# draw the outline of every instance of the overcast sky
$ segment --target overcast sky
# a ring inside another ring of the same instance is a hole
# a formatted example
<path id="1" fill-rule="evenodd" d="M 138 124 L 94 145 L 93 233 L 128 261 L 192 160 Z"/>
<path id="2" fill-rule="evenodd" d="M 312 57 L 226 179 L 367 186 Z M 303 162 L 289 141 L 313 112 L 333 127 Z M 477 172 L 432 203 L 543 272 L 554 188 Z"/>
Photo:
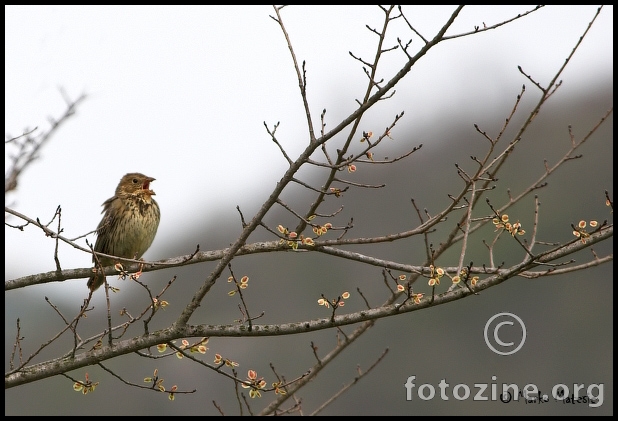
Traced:
<path id="1" fill-rule="evenodd" d="M 48 130 L 48 117 L 59 117 L 66 108 L 60 89 L 73 99 L 84 93 L 89 97 L 40 154 L 40 159 L 21 176 L 18 191 L 8 197 L 7 204 L 29 216 L 49 220 L 58 204 L 62 206 L 65 235 L 72 238 L 94 229 L 99 221 L 102 202 L 111 196 L 122 174 L 137 171 L 156 178 L 152 186 L 163 211 L 158 239 L 170 236 L 177 228 L 205 221 L 216 211 L 234 212 L 236 204 L 253 212 L 279 178 L 287 166 L 263 128 L 264 120 L 271 126 L 280 121 L 279 138 L 291 156 L 303 149 L 306 139 L 306 123 L 288 48 L 270 6 L 148 7 L 117 7 L 5 6 L 5 135 L 17 136 L 26 128 Z M 517 64 L 546 83 L 566 57 L 594 14 L 597 6 L 550 6 L 508 26 L 471 38 L 453 40 L 431 51 L 406 80 L 408 93 L 397 95 L 384 106 L 387 118 L 404 109 L 407 115 L 402 124 L 411 127 L 440 112 L 456 115 L 474 99 L 487 104 L 515 95 L 525 81 L 516 69 Z M 326 107 L 329 128 L 354 110 L 356 98 L 362 97 L 365 78 L 358 62 L 351 58 L 348 51 L 369 60 L 376 38 L 364 26 L 379 27 L 383 15 L 373 7 L 287 7 L 282 14 L 299 62 L 307 60 L 308 95 L 315 118 Z M 613 71 L 613 7 L 607 6 L 563 76 L 568 82 L 564 89 L 586 89 Z M 26 272 L 53 270 L 52 245 L 32 228 L 23 233 L 7 228 L 7 262 L 17 262 L 26 250 L 32 258 Z M 490 25 L 534 6 L 471 6 L 465 8 L 448 34 L 472 30 L 475 25 Z M 404 8 L 413 26 L 428 38 L 440 28 L 454 8 L 449 6 Z M 67 247 L 62 256 L 64 268 L 89 266 L 89 257 Z M 400 65 L 404 58 L 400 52 L 389 55 L 384 64 Z M 398 21 L 398 31 L 387 41 L 393 45 L 397 35 L 406 34 L 404 22 Z M 389 68 L 382 68 L 382 78 L 393 76 Z M 375 124 L 386 125 L 384 118 L 377 118 Z M 145 255 L 154 259 L 171 256 Z M 412 48 L 421 48 L 417 38 Z"/>

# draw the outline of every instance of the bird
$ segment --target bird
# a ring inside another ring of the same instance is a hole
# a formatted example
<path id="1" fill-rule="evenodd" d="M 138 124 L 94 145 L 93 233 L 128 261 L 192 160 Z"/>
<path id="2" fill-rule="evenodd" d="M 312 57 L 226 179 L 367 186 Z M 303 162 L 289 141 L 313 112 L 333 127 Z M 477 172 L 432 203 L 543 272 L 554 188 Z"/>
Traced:
<path id="1" fill-rule="evenodd" d="M 96 229 L 97 237 L 93 251 L 124 258 L 139 259 L 146 252 L 151 245 L 156 235 L 160 220 L 160 209 L 158 204 L 154 199 L 155 192 L 150 189 L 150 183 L 156 179 L 140 173 L 128 173 L 121 178 L 114 195 L 103 203 L 103 217 Z M 92 293 L 105 282 L 105 275 L 96 269 L 97 265 L 97 259 L 93 254 L 93 262 L 95 266 L 94 273 L 88 280 L 87 285 Z M 113 266 L 117 261 L 106 257 L 98 257 L 101 267 Z"/>

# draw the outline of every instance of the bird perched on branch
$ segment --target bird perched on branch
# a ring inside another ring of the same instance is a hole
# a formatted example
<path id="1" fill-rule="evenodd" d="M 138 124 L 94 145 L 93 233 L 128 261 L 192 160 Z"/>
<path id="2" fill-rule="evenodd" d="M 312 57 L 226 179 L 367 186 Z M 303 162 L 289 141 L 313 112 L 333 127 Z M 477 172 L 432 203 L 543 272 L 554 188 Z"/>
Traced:
<path id="1" fill-rule="evenodd" d="M 97 228 L 97 238 L 94 247 L 94 251 L 125 258 L 138 259 L 145 253 L 154 240 L 160 220 L 160 208 L 152 196 L 156 194 L 150 187 L 150 183 L 156 179 L 138 173 L 128 173 L 121 178 L 114 195 L 103 203 L 103 217 Z M 99 271 L 88 279 L 87 285 L 92 292 L 100 287 L 105 281 L 105 275 Z M 114 259 L 103 257 L 98 257 L 101 267 L 115 265 Z M 92 262 L 98 267 L 95 255 Z"/>

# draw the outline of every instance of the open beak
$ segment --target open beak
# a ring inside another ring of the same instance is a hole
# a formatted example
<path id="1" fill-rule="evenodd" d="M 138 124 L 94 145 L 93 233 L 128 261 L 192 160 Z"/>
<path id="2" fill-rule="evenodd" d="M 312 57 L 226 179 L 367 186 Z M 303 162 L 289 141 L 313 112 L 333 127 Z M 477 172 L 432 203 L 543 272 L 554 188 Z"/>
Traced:
<path id="1" fill-rule="evenodd" d="M 156 195 L 156 193 L 152 190 L 150 188 L 150 183 L 156 179 L 149 176 L 145 181 L 142 187 L 142 189 L 146 191 L 151 195 Z"/>

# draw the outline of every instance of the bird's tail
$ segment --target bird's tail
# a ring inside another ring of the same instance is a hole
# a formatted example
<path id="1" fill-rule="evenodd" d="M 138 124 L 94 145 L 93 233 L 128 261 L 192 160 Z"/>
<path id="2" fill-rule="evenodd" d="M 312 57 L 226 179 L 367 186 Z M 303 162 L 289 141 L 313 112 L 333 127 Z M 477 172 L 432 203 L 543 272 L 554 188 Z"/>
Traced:
<path id="1" fill-rule="evenodd" d="M 105 282 L 105 275 L 102 273 L 98 272 L 92 276 L 88 279 L 87 285 L 90 290 L 94 292 L 97 289 Z"/>

